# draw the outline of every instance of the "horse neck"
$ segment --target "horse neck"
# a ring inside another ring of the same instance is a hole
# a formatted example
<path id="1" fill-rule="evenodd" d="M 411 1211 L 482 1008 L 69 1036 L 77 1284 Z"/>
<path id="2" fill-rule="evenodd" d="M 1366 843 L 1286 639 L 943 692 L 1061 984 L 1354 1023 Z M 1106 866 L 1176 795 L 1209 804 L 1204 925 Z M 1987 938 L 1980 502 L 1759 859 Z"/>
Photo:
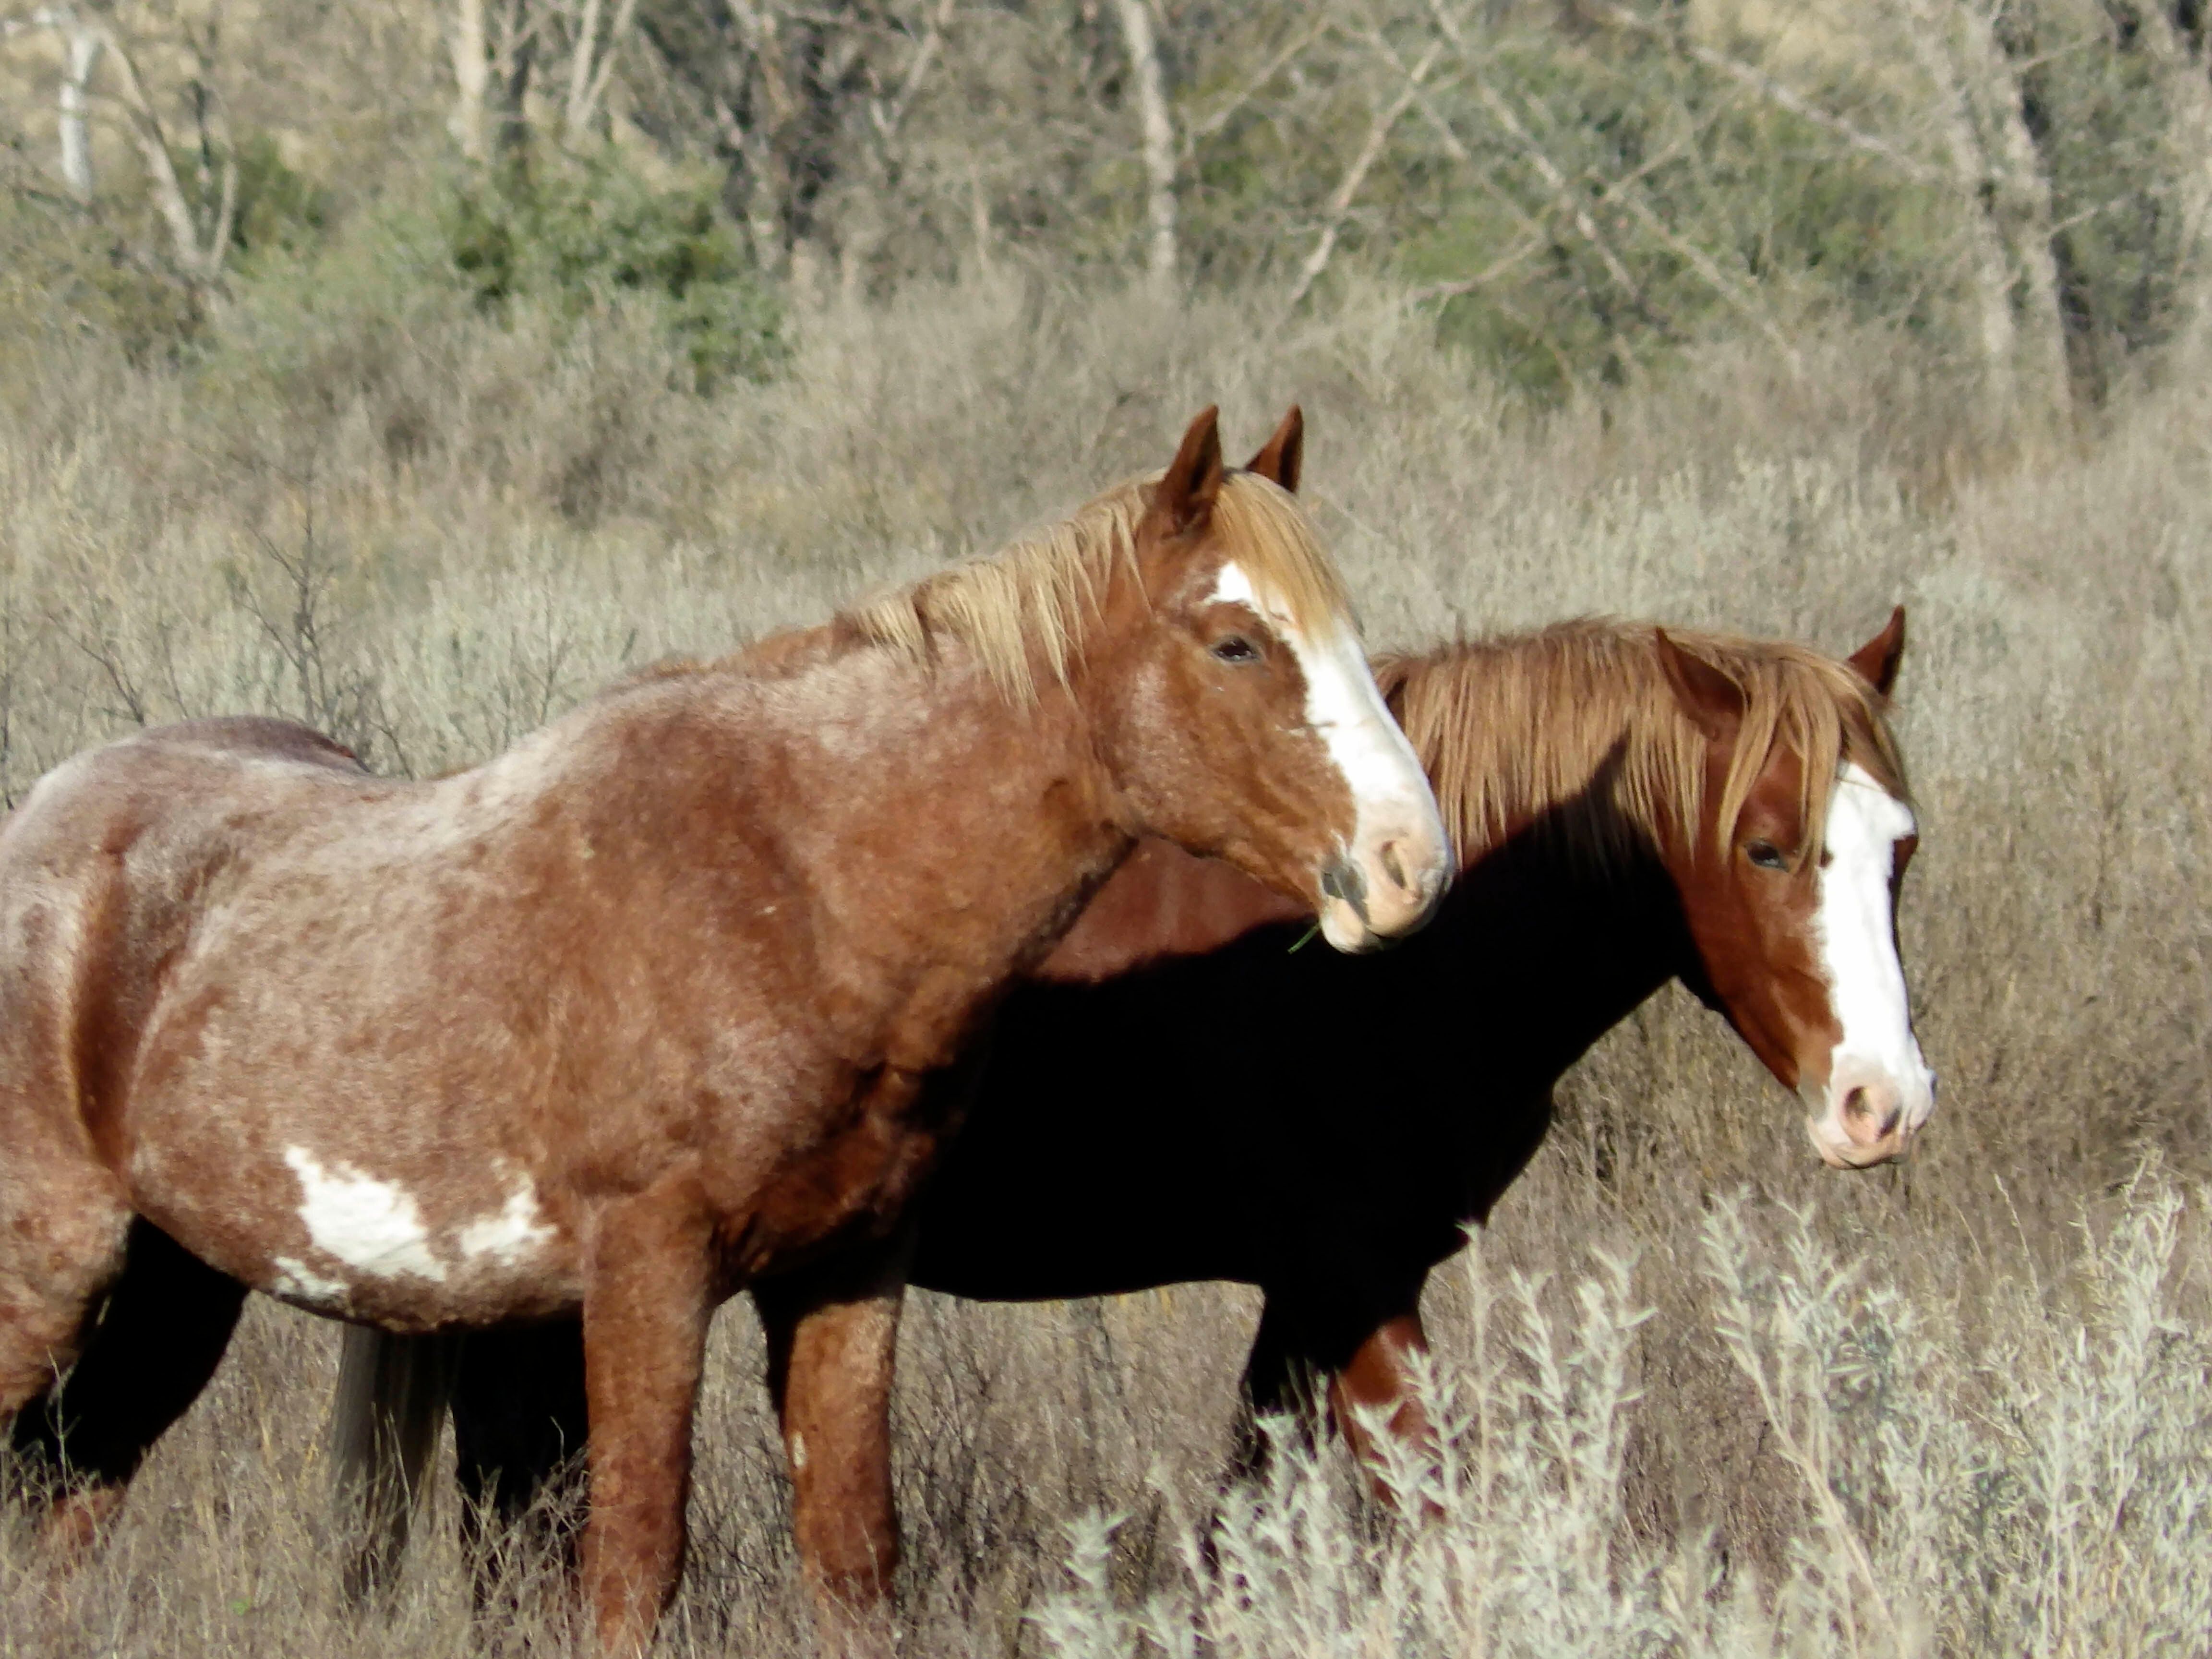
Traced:
<path id="1" fill-rule="evenodd" d="M 690 769 L 721 813 L 762 813 L 762 826 L 804 864 L 794 873 L 817 894 L 817 912 L 845 931 L 837 945 L 864 957 L 930 957 L 895 973 L 944 969 L 947 985 L 998 981 L 1058 930 L 1127 847 L 1109 784 L 1091 744 L 1081 688 L 1046 687 L 1026 706 L 1007 697 L 956 643 L 947 643 L 927 665 L 877 649 L 833 653 L 769 680 L 731 673 L 704 690 L 700 709 L 709 729 L 736 733 L 749 763 Z"/>
<path id="2" fill-rule="evenodd" d="M 1440 994 L 1454 999 L 1470 995 L 1502 1039 L 1498 1050 L 1530 1081 L 1549 1085 L 1616 1024 L 1694 961 L 1678 890 L 1656 848 L 1600 857 L 1566 835 L 1546 815 L 1517 822 L 1498 843 L 1467 860 L 1434 928 L 1460 969 Z"/>
<path id="3" fill-rule="evenodd" d="M 1164 840 L 1144 838 L 1100 889 L 1067 933 L 1030 974 L 1040 981 L 1096 984 L 1160 960 L 1210 954 L 1259 927 L 1309 918 L 1310 910 L 1220 860 L 1200 857 Z"/>

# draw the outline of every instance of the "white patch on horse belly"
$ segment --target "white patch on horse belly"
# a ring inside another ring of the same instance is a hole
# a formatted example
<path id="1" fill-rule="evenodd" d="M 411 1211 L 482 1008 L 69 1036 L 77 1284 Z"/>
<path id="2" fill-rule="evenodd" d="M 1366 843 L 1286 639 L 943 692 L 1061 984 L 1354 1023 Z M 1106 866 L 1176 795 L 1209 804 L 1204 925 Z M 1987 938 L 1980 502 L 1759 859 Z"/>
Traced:
<path id="1" fill-rule="evenodd" d="M 298 1212 L 316 1249 L 363 1273 L 384 1278 L 412 1275 L 442 1283 L 447 1277 L 447 1266 L 432 1252 L 415 1198 L 396 1184 L 346 1170 L 327 1171 L 306 1148 L 289 1147 L 283 1158 L 301 1180 L 304 1198 Z"/>
<path id="2" fill-rule="evenodd" d="M 271 1261 L 276 1273 L 270 1289 L 278 1297 L 320 1306 L 342 1305 L 347 1301 L 349 1287 L 343 1281 L 320 1277 L 295 1258 L 279 1256 Z"/>
<path id="3" fill-rule="evenodd" d="M 455 1243 L 464 1260 L 488 1257 L 500 1266 L 511 1267 L 554 1239 L 555 1229 L 543 1221 L 532 1183 L 526 1175 L 498 1214 L 471 1222 L 459 1230 Z"/>

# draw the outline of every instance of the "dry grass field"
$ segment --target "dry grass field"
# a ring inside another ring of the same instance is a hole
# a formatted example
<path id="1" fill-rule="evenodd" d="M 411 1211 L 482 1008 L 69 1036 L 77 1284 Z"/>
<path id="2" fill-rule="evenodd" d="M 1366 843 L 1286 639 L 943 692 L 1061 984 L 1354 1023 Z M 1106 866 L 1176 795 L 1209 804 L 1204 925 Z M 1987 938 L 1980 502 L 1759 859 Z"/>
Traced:
<path id="1" fill-rule="evenodd" d="M 1269 1489 L 1226 1501 L 1218 1578 L 1194 1565 L 1256 1298 L 1230 1286 L 1028 1309 L 910 1299 L 898 1404 L 911 1655 L 2189 1654 L 2212 1628 L 2212 394 L 2201 374 L 2127 396 L 2066 437 L 2001 434 L 1884 336 L 1814 342 L 1799 382 L 1748 356 L 1702 356 L 1663 386 L 1532 414 L 1437 347 L 1431 323 L 1379 291 L 1292 325 L 1212 299 L 1170 313 L 1042 283 L 982 280 L 796 318 L 788 372 L 708 402 L 676 392 L 656 337 L 616 317 L 563 332 L 424 318 L 268 343 L 269 371 L 143 375 L 88 353 L 24 354 L 0 380 L 0 784 L 13 799 L 58 759 L 140 721 L 253 708 L 310 718 L 387 769 L 428 775 L 487 756 L 630 664 L 731 642 L 996 539 L 1165 454 L 1191 412 L 1218 399 L 1233 442 L 1254 447 L 1293 398 L 1310 413 L 1309 490 L 1381 647 L 1601 611 L 1855 647 L 1902 600 L 1911 616 L 1899 718 L 1923 820 L 1901 930 L 1940 1108 L 1910 1166 L 1850 1178 L 1820 1168 L 1783 1093 L 1712 1016 L 1671 990 L 1613 1035 L 1568 1082 L 1559 1128 L 1477 1248 L 1432 1289 L 1439 1407 L 1454 1426 L 1436 1525 L 1399 1527 L 1351 1498 L 1339 1455 L 1283 1459 Z M 0 1518 L 0 1654 L 44 1656 L 448 1654 L 564 1650 L 556 1610 L 523 1565 L 513 1604 L 471 1620 L 451 1498 L 441 1493 L 392 1607 L 364 1617 L 340 1607 L 318 1442 L 336 1358 L 332 1328 L 258 1304 L 211 1392 L 155 1454 L 105 1555 L 57 1587 L 15 1516 Z M 665 1652 L 805 1650 L 755 1329 L 742 1303 L 722 1315 L 702 1420 L 691 1565 Z"/>

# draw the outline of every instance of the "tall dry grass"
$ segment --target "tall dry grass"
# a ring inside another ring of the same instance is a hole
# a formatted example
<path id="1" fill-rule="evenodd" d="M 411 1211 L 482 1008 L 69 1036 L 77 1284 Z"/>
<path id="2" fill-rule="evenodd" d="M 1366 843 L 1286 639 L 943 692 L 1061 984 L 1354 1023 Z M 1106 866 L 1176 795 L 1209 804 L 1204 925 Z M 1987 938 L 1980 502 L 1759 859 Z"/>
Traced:
<path id="1" fill-rule="evenodd" d="M 1285 1457 L 1269 1489 L 1225 1504 L 1219 1579 L 1193 1565 L 1256 1298 L 1210 1285 L 1093 1304 L 990 1309 L 915 1297 L 903 1336 L 898 1422 L 911 1652 L 2098 1652 L 2192 1647 L 2205 1627 L 2207 1248 L 2197 1183 L 2209 1172 L 2212 691 L 2212 396 L 2194 376 L 2136 396 L 2092 431 L 2009 451 L 1888 336 L 1812 343 L 1802 380 L 1717 351 L 1663 389 L 1539 414 L 1487 386 L 1386 293 L 1285 326 L 1218 299 L 1177 310 L 1008 279 L 799 317 L 788 374 L 702 402 L 642 325 L 489 326 L 450 313 L 223 319 L 247 347 L 156 378 L 83 352 L 34 358 L 0 390 L 0 783 L 13 799 L 55 760 L 140 720 L 255 708 L 312 718 L 385 767 L 428 775 L 488 755 L 631 663 L 729 643 L 1003 536 L 1147 465 L 1207 401 L 1255 447 L 1293 398 L 1312 421 L 1308 489 L 1382 646 L 1600 610 L 1856 646 L 1902 600 L 1911 619 L 1899 720 L 1923 818 L 1901 927 L 1941 1108 L 1911 1167 L 1852 1179 L 1816 1167 L 1789 1102 L 1714 1019 L 1672 991 L 1626 1022 L 1568 1080 L 1552 1141 L 1501 1208 L 1473 1267 L 1431 1287 L 1440 1408 L 1455 1426 L 1439 1527 L 1400 1528 L 1350 1497 L 1338 1457 Z M 57 1589 L 14 1522 L 0 1528 L 0 1654 L 507 1652 L 557 1627 L 525 1563 L 515 1607 L 472 1621 L 447 1498 L 390 1608 L 364 1621 L 339 1608 L 316 1448 L 334 1340 L 315 1321 L 258 1305 L 210 1395 L 157 1452 L 105 1555 Z M 723 1316 L 702 1425 L 694 1555 L 668 1650 L 805 1646 L 750 1314 Z"/>

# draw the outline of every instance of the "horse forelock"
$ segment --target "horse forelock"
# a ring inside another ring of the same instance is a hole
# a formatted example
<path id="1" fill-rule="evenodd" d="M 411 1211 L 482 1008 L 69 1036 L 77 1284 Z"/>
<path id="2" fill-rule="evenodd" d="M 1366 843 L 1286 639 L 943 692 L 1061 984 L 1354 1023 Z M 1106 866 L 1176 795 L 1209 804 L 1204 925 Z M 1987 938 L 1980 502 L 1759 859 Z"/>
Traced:
<path id="1" fill-rule="evenodd" d="M 1706 825 L 1706 738 L 1680 707 L 1660 659 L 1651 625 L 1583 618 L 1520 635 L 1456 643 L 1425 656 L 1380 659 L 1376 672 L 1431 781 L 1463 863 L 1497 843 L 1516 825 L 1544 816 L 1577 851 L 1601 864 L 1615 864 L 1672 834 L 1689 840 Z M 1759 775 L 1778 747 L 1802 761 L 1802 805 L 1815 857 L 1830 792 L 1842 767 L 1857 763 L 1886 791 L 1909 802 L 1903 763 L 1877 695 L 1848 665 L 1795 644 L 1669 629 L 1667 637 L 1725 675 L 1744 696 L 1741 733 L 1710 830 L 1724 848 Z"/>

